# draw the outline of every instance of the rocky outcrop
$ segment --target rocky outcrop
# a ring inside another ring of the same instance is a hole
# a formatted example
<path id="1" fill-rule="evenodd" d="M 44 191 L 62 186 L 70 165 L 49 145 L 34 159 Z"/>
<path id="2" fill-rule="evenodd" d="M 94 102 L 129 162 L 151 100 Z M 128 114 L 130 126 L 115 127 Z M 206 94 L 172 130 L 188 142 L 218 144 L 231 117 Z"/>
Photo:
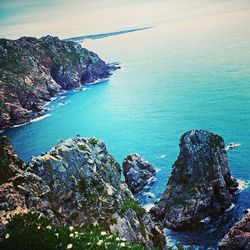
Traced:
<path id="1" fill-rule="evenodd" d="M 241 220 L 234 225 L 222 240 L 219 244 L 219 249 L 222 250 L 229 250 L 227 249 L 234 250 L 249 250 L 250 248 L 250 214 L 248 211 L 246 215 L 246 216 Z"/>
<path id="2" fill-rule="evenodd" d="M 18 158 L 13 149 L 8 138 L 6 137 L 0 137 L 0 184 L 4 183 L 5 182 L 10 178 L 14 176 L 20 169 L 24 169 L 24 165 L 22 161 Z"/>
<path id="3" fill-rule="evenodd" d="M 232 178 L 228 165 L 227 156 L 223 139 L 221 136 L 202 130 L 194 130 L 184 134 L 180 139 L 180 153 L 175 163 L 165 191 L 156 205 L 151 210 L 152 214 L 161 221 L 164 226 L 174 229 L 185 229 L 193 226 L 208 216 L 219 214 L 229 207 L 233 200 L 233 194 L 237 188 L 237 184 L 236 180 Z"/>
<path id="4" fill-rule="evenodd" d="M 122 168 L 123 166 L 123 171 L 125 178 L 125 180 L 128 186 L 132 193 L 137 193 L 143 189 L 148 183 L 149 179 L 150 179 L 154 176 L 156 172 L 154 168 L 149 162 L 144 160 L 141 156 L 135 153 L 127 156 L 123 161 Z"/>
<path id="5" fill-rule="evenodd" d="M 0 186 L 0 224 L 4 225 L 11 216 L 20 213 L 25 213 L 31 211 L 37 211 L 42 213 L 51 220 L 56 225 L 60 226 L 64 225 L 88 228 L 98 227 L 103 230 L 118 234 L 125 239 L 141 243 L 150 248 L 154 246 L 164 249 L 165 245 L 165 239 L 162 233 L 154 223 L 149 215 L 138 203 L 135 199 L 125 183 L 121 181 L 121 168 L 114 158 L 108 153 L 105 145 L 102 141 L 92 138 L 83 138 L 77 137 L 59 143 L 48 152 L 33 158 L 25 171 L 20 170 L 14 177 L 12 177 Z"/>
<path id="6" fill-rule="evenodd" d="M 23 37 L 17 40 L 0 39 L 0 129 L 7 128 L 17 124 L 28 122 L 33 118 L 39 115 L 43 110 L 43 104 L 48 101 L 60 91 L 76 88 L 83 84 L 96 81 L 96 80 L 108 77 L 116 67 L 115 65 L 108 65 L 103 61 L 94 53 L 82 47 L 77 43 L 70 41 L 64 41 L 60 40 L 56 37 L 46 36 L 39 39 L 30 37 Z"/>

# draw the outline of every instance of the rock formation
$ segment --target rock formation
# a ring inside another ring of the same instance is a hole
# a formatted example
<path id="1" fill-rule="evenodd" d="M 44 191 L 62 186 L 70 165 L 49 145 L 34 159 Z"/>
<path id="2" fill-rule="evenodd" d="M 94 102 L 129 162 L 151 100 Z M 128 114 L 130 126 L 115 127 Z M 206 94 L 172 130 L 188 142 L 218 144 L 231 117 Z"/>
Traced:
<path id="1" fill-rule="evenodd" d="M 0 137 L 0 184 L 1 184 L 5 182 L 10 178 L 14 176 L 20 169 L 24 169 L 24 165 L 22 161 L 18 158 L 10 144 L 10 142 L 7 137 Z"/>
<path id="2" fill-rule="evenodd" d="M 123 171 L 125 178 L 125 180 L 128 186 L 132 193 L 137 193 L 142 190 L 144 186 L 148 184 L 148 180 L 154 176 L 156 172 L 152 165 L 148 162 L 143 159 L 142 157 L 137 154 L 129 154 L 123 161 L 122 168 L 123 166 Z"/>
<path id="3" fill-rule="evenodd" d="M 180 139 L 180 153 L 175 163 L 165 191 L 156 205 L 151 210 L 152 214 L 161 221 L 164 226 L 174 229 L 185 229 L 193 226 L 208 216 L 219 214 L 229 207 L 233 199 L 233 193 L 237 188 L 237 184 L 236 180 L 232 178 L 228 166 L 227 155 L 224 143 L 223 138 L 216 134 L 201 130 L 194 130 L 184 134 Z"/>
<path id="4" fill-rule="evenodd" d="M 234 250 L 249 250 L 250 248 L 250 214 L 248 211 L 246 215 L 246 216 L 241 220 L 234 225 L 222 240 L 219 244 L 219 249 L 222 250 L 229 250 L 227 249 Z"/>
<path id="5" fill-rule="evenodd" d="M 83 138 L 77 137 L 59 143 L 48 152 L 33 158 L 25 171 L 18 169 L 16 174 L 0 185 L 0 224 L 4 225 L 11 216 L 20 213 L 25 213 L 31 211 L 37 211 L 42 213 L 50 219 L 56 225 L 80 226 L 86 228 L 98 227 L 113 233 L 117 233 L 128 240 L 134 241 L 143 244 L 149 248 L 154 246 L 164 250 L 165 244 L 165 238 L 161 232 L 154 223 L 149 215 L 136 201 L 125 183 L 120 180 L 121 174 L 121 170 L 119 165 L 111 155 L 107 152 L 105 144 L 101 141 L 93 138 Z"/>
<path id="6" fill-rule="evenodd" d="M 60 40 L 56 37 L 46 36 L 39 39 L 30 37 L 23 37 L 17 40 L 0 39 L 0 129 L 7 128 L 17 124 L 28 122 L 33 118 L 39 115 L 44 110 L 42 106 L 60 91 L 80 87 L 81 84 L 92 82 L 96 80 L 108 77 L 112 70 L 116 68 L 114 65 L 108 65 L 103 61 L 94 53 L 82 47 L 77 43 L 70 41 L 64 41 Z"/>

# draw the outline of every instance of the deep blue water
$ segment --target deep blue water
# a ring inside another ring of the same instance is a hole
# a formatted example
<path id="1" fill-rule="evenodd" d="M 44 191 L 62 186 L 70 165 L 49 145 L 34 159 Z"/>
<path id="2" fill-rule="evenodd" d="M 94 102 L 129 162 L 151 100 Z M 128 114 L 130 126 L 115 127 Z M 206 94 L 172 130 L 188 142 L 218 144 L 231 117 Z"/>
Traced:
<path id="1" fill-rule="evenodd" d="M 50 104 L 51 109 L 50 116 L 43 120 L 21 127 L 10 129 L 3 133 L 10 137 L 17 153 L 24 161 L 29 161 L 32 155 L 37 155 L 48 150 L 61 139 L 72 137 L 78 134 L 82 136 L 102 138 L 106 143 L 110 153 L 121 163 L 123 158 L 129 153 L 137 152 L 159 169 L 156 182 L 148 191 L 155 193 L 155 198 L 159 197 L 165 187 L 173 163 L 177 157 L 179 152 L 178 141 L 180 136 L 185 132 L 194 128 L 205 129 L 218 133 L 225 138 L 226 144 L 233 142 L 241 143 L 240 147 L 229 152 L 229 162 L 233 175 L 238 179 L 248 182 L 250 178 L 250 67 L 250 22 L 247 17 L 235 19 L 232 23 L 232 16 L 217 16 L 221 22 L 196 20 L 168 22 L 151 29 L 103 39 L 86 41 L 83 45 L 96 52 L 104 59 L 109 62 L 120 61 L 122 69 L 117 71 L 109 80 L 97 85 L 89 86 L 80 91 L 74 91 L 63 94 L 64 98 L 55 101 Z M 235 201 L 236 206 L 223 216 L 215 218 L 194 231 L 181 233 L 167 232 L 168 237 L 185 244 L 195 246 L 214 247 L 236 220 L 242 217 L 244 209 L 250 207 L 249 189 L 245 188 L 237 197 Z M 152 203 L 154 199 L 141 198 L 142 203 Z"/>

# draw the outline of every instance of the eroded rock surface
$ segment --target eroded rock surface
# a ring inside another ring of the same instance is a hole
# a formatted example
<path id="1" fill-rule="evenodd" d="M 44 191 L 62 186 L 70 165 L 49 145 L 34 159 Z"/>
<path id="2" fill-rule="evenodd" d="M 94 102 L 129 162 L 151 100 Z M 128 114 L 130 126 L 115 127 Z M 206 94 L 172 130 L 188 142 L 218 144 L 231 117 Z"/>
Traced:
<path id="1" fill-rule="evenodd" d="M 222 250 L 229 250 L 227 249 L 234 250 L 249 250 L 250 248 L 250 213 L 248 212 L 245 217 L 234 225 L 222 240 L 219 245 L 219 249 Z"/>
<path id="2" fill-rule="evenodd" d="M 148 183 L 149 179 L 153 177 L 154 176 L 156 172 L 154 168 L 149 162 L 144 160 L 141 156 L 135 153 L 127 156 L 123 161 L 122 168 L 123 166 L 123 171 L 125 178 L 125 180 L 129 188 L 134 194 L 137 193 L 143 189 Z"/>
<path id="3" fill-rule="evenodd" d="M 42 213 L 52 220 L 58 226 L 63 225 L 82 226 L 86 228 L 99 227 L 104 230 L 109 230 L 113 233 L 117 233 L 122 237 L 143 244 L 148 247 L 158 246 L 161 250 L 165 248 L 165 238 L 161 232 L 152 220 L 150 216 L 135 200 L 132 194 L 125 183 L 120 180 L 121 168 L 114 158 L 108 153 L 105 145 L 102 141 L 92 138 L 83 138 L 77 137 L 59 143 L 48 152 L 37 157 L 34 157 L 28 167 L 25 171 L 20 170 L 14 177 L 12 177 L 0 186 L 0 224 L 6 224 L 9 217 L 19 213 L 25 213 L 31 211 L 38 211 Z"/>
<path id="4" fill-rule="evenodd" d="M 10 178 L 16 174 L 20 169 L 24 169 L 24 165 L 22 161 L 18 158 L 13 149 L 8 138 L 6 137 L 0 137 L 0 184 L 5 182 Z"/>
<path id="5" fill-rule="evenodd" d="M 77 43 L 70 41 L 62 41 L 56 37 L 46 36 L 39 39 L 31 37 L 22 37 L 16 40 L 0 39 L 0 129 L 7 128 L 17 124 L 28 122 L 33 118 L 39 115 L 43 109 L 43 105 L 59 92 L 62 90 L 66 90 L 80 87 L 80 85 L 108 77 L 115 68 L 115 65 L 108 65 L 103 61 L 94 53 L 82 47 Z"/>
<path id="6" fill-rule="evenodd" d="M 233 200 L 233 194 L 237 188 L 237 184 L 236 180 L 232 178 L 228 165 L 227 156 L 223 138 L 216 134 L 201 130 L 194 130 L 184 134 L 180 139 L 180 153 L 175 163 L 165 191 L 156 205 L 151 210 L 152 214 L 161 221 L 164 226 L 175 229 L 185 229 L 193 226 L 208 216 L 219 214 L 229 207 Z"/>

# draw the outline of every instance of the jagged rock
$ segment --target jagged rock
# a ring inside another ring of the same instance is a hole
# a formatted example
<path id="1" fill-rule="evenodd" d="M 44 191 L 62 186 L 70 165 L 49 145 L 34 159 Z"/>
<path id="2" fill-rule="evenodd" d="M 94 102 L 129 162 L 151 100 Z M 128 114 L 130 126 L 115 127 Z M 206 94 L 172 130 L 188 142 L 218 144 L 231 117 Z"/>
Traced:
<path id="1" fill-rule="evenodd" d="M 250 248 L 250 214 L 248 211 L 246 215 L 246 216 L 234 225 L 230 230 L 225 236 L 219 244 L 219 249 L 222 250 L 229 250 L 227 249 L 234 250 L 249 250 Z"/>
<path id="2" fill-rule="evenodd" d="M 18 158 L 13 149 L 8 138 L 6 137 L 0 137 L 0 184 L 1 184 L 5 182 L 16 174 L 20 169 L 24 169 L 24 165 L 22 161 Z"/>
<path id="3" fill-rule="evenodd" d="M 151 209 L 151 213 L 162 222 L 164 226 L 174 229 L 185 229 L 193 226 L 208 216 L 219 214 L 229 207 L 233 199 L 233 193 L 237 188 L 237 184 L 236 180 L 232 178 L 228 167 L 227 154 L 225 147 L 223 138 L 216 134 L 201 130 L 194 130 L 184 134 L 180 139 L 180 153 L 175 163 L 165 191 L 156 205 Z"/>
<path id="4" fill-rule="evenodd" d="M 137 193 L 142 190 L 144 186 L 148 184 L 148 180 L 154 176 L 156 172 L 152 165 L 148 162 L 144 160 L 141 156 L 135 153 L 127 156 L 123 161 L 122 168 L 123 166 L 123 171 L 125 178 L 125 180 L 128 186 L 132 193 Z"/>
<path id="5" fill-rule="evenodd" d="M 76 138 L 67 140 L 59 143 L 48 152 L 37 157 L 34 157 L 28 167 L 25 171 L 20 171 L 16 175 L 0 186 L 0 224 L 4 225 L 9 217 L 19 213 L 25 213 L 31 211 L 37 211 L 42 213 L 52 220 L 54 224 L 60 226 L 64 225 L 81 226 L 85 228 L 91 228 L 95 226 L 105 230 L 109 230 L 113 233 L 117 233 L 122 237 L 143 244 L 148 247 L 158 246 L 162 250 L 166 245 L 164 236 L 152 220 L 150 216 L 135 200 L 132 194 L 125 183 L 121 181 L 121 169 L 119 165 L 112 156 L 108 153 L 105 145 L 102 141 L 92 138 L 80 138 L 78 135 Z"/>
<path id="6" fill-rule="evenodd" d="M 18 124 L 22 124 L 41 114 L 43 104 L 48 101 L 55 95 L 62 90 L 66 90 L 79 87 L 83 84 L 91 82 L 108 77 L 115 68 L 113 64 L 109 66 L 94 53 L 82 47 L 77 43 L 70 41 L 60 41 L 57 37 L 47 36 L 39 39 L 30 37 L 22 37 L 17 40 L 0 39 L 0 130 Z"/>

